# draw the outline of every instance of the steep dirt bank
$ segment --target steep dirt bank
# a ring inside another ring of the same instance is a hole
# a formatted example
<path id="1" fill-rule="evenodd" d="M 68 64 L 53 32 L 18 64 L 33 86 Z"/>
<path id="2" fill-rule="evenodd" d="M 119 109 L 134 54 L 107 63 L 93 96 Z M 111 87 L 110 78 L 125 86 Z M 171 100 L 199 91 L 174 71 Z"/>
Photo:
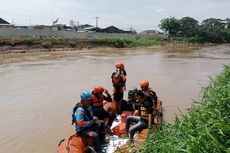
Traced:
<path id="1" fill-rule="evenodd" d="M 183 42 L 179 42 L 175 43 L 168 40 L 148 39 L 138 38 L 140 37 L 134 38 L 122 38 L 110 39 L 106 38 L 102 39 L 61 39 L 53 37 L 14 37 L 6 38 L 0 37 L 0 54 L 11 53 L 16 53 L 39 52 L 62 51 L 69 51 L 85 49 L 109 47 L 116 48 L 129 48 L 143 46 L 143 47 L 152 46 L 162 46 L 168 48 L 167 50 L 173 49 L 175 47 L 183 49 L 184 48 L 196 48 L 202 45 L 198 44 L 188 43 Z M 205 44 L 209 46 L 211 44 Z"/>
<path id="2" fill-rule="evenodd" d="M 112 45 L 108 43 L 104 43 L 96 42 L 91 40 L 83 39 L 65 39 L 45 38 L 46 39 L 38 38 L 40 39 L 34 38 L 23 38 L 17 37 L 15 38 L 0 38 L 0 54 L 3 53 L 16 53 L 35 52 L 40 52 L 59 51 L 64 51 L 80 49 L 87 48 L 87 49 L 99 47 L 112 47 Z"/>

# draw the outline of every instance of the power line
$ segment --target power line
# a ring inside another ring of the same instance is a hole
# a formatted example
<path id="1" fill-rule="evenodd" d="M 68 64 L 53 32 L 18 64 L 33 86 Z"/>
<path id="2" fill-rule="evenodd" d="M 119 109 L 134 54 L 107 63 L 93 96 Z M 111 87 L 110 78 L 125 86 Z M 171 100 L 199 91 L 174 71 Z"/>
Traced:
<path id="1" fill-rule="evenodd" d="M 15 16 L 24 17 L 28 21 L 29 19 L 29 22 L 26 23 L 29 23 L 31 25 L 33 20 L 33 24 L 36 24 L 35 21 L 40 22 L 39 24 L 41 24 L 43 20 L 44 23 L 44 19 L 47 20 L 46 23 L 46 25 L 48 20 L 50 21 L 47 23 L 53 23 L 54 18 L 59 18 L 59 20 L 60 22 L 66 20 L 73 20 L 77 21 L 78 25 L 82 20 L 86 23 L 88 23 L 92 22 L 93 19 L 96 19 L 96 27 L 99 27 L 99 18 L 103 21 L 100 25 L 108 26 L 115 25 L 122 29 L 128 30 L 131 27 L 135 30 L 141 31 L 141 29 L 137 28 L 138 26 L 134 24 L 130 24 L 123 22 L 118 21 L 116 20 L 99 17 L 89 17 L 85 18 L 81 17 L 71 17 L 73 18 L 67 17 L 69 18 L 65 17 L 58 16 L 54 17 L 52 12 L 50 15 L 50 17 L 45 16 L 41 16 L 31 15 L 20 13 L 14 13 L 6 11 L 4 11 L 0 10 L 1 13 L 4 14 L 8 15 L 13 16 L 15 23 L 15 20 L 18 21 L 16 17 L 15 19 Z M 43 19 L 42 21 L 38 21 L 39 19 Z"/>
<path id="2" fill-rule="evenodd" d="M 0 12 L 5 14 L 9 15 L 13 16 L 11 15 L 22 17 L 26 17 L 27 18 L 29 17 L 34 18 L 47 19 L 51 20 L 49 19 L 57 18 L 53 16 L 53 14 L 52 12 L 50 17 L 44 16 L 37 16 L 20 13 L 14 13 L 0 10 Z M 66 18 L 68 17 L 66 17 L 58 16 L 59 19 L 66 20 L 70 20 L 74 18 L 76 19 L 76 17 L 71 18 L 71 17 Z M 85 18 L 77 17 L 78 21 L 80 19 L 85 20 L 94 19 L 92 18 Z"/>

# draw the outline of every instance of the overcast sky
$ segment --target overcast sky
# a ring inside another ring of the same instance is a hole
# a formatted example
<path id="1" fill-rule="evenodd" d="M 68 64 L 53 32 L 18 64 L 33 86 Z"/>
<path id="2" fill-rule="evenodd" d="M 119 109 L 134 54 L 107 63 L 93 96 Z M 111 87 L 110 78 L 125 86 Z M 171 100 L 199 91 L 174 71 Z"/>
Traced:
<path id="1" fill-rule="evenodd" d="M 212 17 L 221 19 L 230 18 L 230 0 L 0 0 L 0 17 L 11 23 L 18 25 L 51 25 L 53 21 L 59 18 L 58 23 L 70 25 L 69 24 L 72 19 L 76 24 L 78 20 L 80 24 L 90 24 L 95 26 L 95 17 L 99 17 L 98 21 L 99 27 L 105 27 L 113 25 L 126 30 L 132 27 L 138 31 L 149 29 L 158 29 L 158 26 L 161 20 L 168 17 L 173 16 L 179 19 L 186 16 L 192 17 L 199 21 Z"/>

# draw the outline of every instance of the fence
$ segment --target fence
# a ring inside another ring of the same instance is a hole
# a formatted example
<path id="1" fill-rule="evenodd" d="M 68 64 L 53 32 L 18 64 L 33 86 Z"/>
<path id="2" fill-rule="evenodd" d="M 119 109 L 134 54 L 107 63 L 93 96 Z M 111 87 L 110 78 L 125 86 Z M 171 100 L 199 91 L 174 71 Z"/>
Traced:
<path id="1" fill-rule="evenodd" d="M 5 28 L 0 28 L 0 36 L 3 37 L 10 37 L 27 36 L 35 37 L 38 36 L 52 36 L 60 38 L 69 38 L 67 39 L 76 38 L 83 38 L 81 39 L 88 38 L 104 38 L 102 37 L 109 38 L 113 38 L 130 37 L 134 37 L 138 35 L 127 34 L 123 34 L 107 33 L 94 33 L 86 32 L 68 31 L 59 31 L 49 30 L 31 29 L 23 29 Z"/>

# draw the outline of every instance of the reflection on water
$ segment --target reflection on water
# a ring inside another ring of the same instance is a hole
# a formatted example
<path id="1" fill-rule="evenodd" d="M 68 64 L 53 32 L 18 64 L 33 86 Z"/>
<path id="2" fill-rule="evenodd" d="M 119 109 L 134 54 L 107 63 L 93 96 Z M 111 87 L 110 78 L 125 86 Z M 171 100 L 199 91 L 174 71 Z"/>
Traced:
<path id="1" fill-rule="evenodd" d="M 0 152 L 21 153 L 28 153 L 55 152 L 58 141 L 67 136 L 73 129 L 70 124 L 71 122 L 71 110 L 75 103 L 79 101 L 79 93 L 86 89 L 91 90 L 96 85 L 102 85 L 112 93 L 111 74 L 114 70 L 114 65 L 115 61 L 120 60 L 124 61 L 127 72 L 127 89 L 138 86 L 140 80 L 145 79 L 150 81 L 152 87 L 163 102 L 164 112 L 164 118 L 167 122 L 171 122 L 175 118 L 174 114 L 184 113 L 194 100 L 199 100 L 201 88 L 209 83 L 208 76 L 212 76 L 222 71 L 223 64 L 229 64 L 230 60 L 230 52 L 229 45 L 220 45 L 222 46 L 204 47 L 183 47 L 179 46 L 179 48 L 166 47 L 126 49 L 113 49 L 107 48 L 103 49 L 57 52 L 14 54 L 0 54 L 0 109 L 1 121 L 0 134 Z M 128 97 L 126 92 L 125 97 Z"/>

